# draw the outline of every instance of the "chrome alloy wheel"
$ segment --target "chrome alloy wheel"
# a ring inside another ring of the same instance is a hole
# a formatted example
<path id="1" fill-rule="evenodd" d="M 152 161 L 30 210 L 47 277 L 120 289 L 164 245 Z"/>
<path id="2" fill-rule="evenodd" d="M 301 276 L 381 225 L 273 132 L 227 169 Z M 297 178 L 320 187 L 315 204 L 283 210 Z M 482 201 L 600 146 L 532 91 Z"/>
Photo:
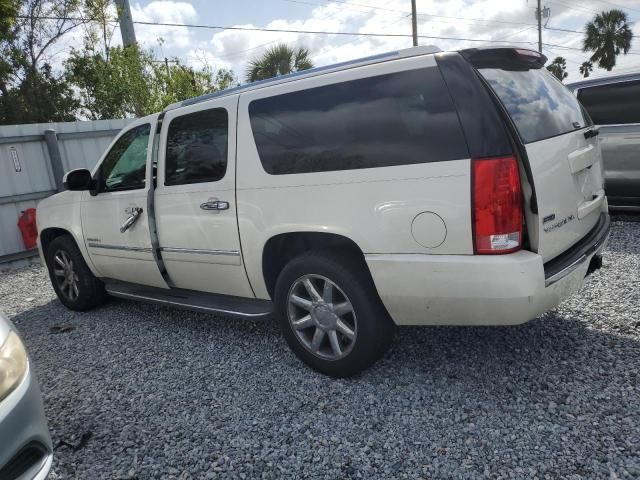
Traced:
<path id="1" fill-rule="evenodd" d="M 69 300 L 73 302 L 77 300 L 79 295 L 79 286 L 78 288 L 79 279 L 78 275 L 74 272 L 74 266 L 73 262 L 67 253 L 62 250 L 58 250 L 54 256 L 54 260 L 53 273 L 58 286 L 63 295 Z"/>
<path id="2" fill-rule="evenodd" d="M 357 335 L 357 319 L 351 303 L 348 298 L 338 286 L 327 278 L 319 275 L 309 274 L 301 277 L 295 281 L 289 291 L 288 298 L 288 316 L 289 322 L 298 340 L 313 354 L 323 359 L 330 360 L 339 360 L 349 354 L 355 343 Z"/>

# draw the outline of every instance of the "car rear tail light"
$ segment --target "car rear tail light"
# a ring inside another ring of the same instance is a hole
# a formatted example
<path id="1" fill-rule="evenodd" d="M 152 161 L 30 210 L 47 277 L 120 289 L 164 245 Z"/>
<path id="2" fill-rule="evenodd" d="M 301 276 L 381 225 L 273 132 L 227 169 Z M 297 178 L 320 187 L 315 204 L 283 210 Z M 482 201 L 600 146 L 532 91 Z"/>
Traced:
<path id="1" fill-rule="evenodd" d="M 510 253 L 521 249 L 523 220 L 521 187 L 517 159 L 513 156 L 477 159 L 472 159 L 472 205 L 474 245 L 475 254 L 497 254 Z"/>

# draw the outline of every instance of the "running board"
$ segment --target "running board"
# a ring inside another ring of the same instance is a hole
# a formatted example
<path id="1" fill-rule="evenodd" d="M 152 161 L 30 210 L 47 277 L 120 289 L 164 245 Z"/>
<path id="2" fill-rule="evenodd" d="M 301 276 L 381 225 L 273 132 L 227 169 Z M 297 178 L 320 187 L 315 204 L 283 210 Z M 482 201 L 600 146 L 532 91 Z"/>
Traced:
<path id="1" fill-rule="evenodd" d="M 106 291 L 113 296 L 121 298 L 176 307 L 204 313 L 216 313 L 222 315 L 241 318 L 257 318 L 269 316 L 273 310 L 273 303 L 268 300 L 254 299 L 180 289 L 164 289 L 111 280 L 105 280 Z"/>

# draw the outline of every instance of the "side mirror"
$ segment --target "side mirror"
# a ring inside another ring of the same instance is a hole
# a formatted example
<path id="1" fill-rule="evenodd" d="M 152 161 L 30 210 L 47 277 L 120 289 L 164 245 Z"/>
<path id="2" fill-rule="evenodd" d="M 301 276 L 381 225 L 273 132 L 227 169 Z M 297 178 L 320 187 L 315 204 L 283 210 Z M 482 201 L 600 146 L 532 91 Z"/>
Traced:
<path id="1" fill-rule="evenodd" d="M 63 178 L 63 185 L 67 190 L 76 191 L 88 190 L 91 188 L 92 180 L 91 174 L 89 170 L 85 169 L 75 169 L 71 171 L 66 173 Z"/>

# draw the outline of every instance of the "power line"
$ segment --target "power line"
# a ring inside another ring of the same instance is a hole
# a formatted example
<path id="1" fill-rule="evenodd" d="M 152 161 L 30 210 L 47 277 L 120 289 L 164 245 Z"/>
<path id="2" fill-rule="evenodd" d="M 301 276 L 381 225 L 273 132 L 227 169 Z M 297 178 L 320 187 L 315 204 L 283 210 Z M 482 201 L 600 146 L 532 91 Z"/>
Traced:
<path id="1" fill-rule="evenodd" d="M 265 28 L 253 27 L 223 26 L 199 24 L 188 24 L 161 22 L 156 22 L 134 21 L 135 24 L 155 26 L 182 27 L 221 30 L 254 31 L 277 33 L 319 34 L 324 35 L 339 35 L 356 36 L 379 37 L 411 37 L 411 34 L 389 33 L 357 32 L 331 31 L 305 30 Z M 520 41 L 512 41 L 456 37 L 437 36 L 425 35 L 419 35 L 418 38 L 460 41 L 492 43 L 507 43 L 530 44 L 534 42 Z"/>
<path id="2" fill-rule="evenodd" d="M 585 32 L 583 31 L 581 31 L 566 29 L 551 27 L 545 27 L 544 26 L 545 30 L 557 31 L 570 33 L 585 34 Z"/>
<path id="3" fill-rule="evenodd" d="M 474 18 L 450 16 L 434 14 L 417 13 L 418 16 L 424 16 L 440 18 L 459 20 L 472 21 L 488 23 L 499 23 L 515 25 L 534 25 L 529 23 L 511 21 L 501 20 L 493 20 L 478 18 Z M 407 11 L 403 11 L 381 7 L 377 7 L 359 3 L 355 3 L 344 0 L 329 0 L 332 2 L 356 6 L 365 7 L 370 9 L 408 14 L 411 13 Z"/>
<path id="4" fill-rule="evenodd" d="M 635 12 L 639 12 L 640 14 L 640 10 L 625 6 L 611 2 L 604 0 L 595 0 L 605 4 L 606 4 L 622 9 L 630 10 Z"/>
<path id="5" fill-rule="evenodd" d="M 565 45 L 560 45 L 547 43 L 543 43 L 544 46 L 548 46 L 567 50 L 579 51 L 585 53 L 582 48 L 563 46 Z M 640 52 L 634 52 L 630 51 L 625 55 L 636 55 L 640 56 Z"/>

